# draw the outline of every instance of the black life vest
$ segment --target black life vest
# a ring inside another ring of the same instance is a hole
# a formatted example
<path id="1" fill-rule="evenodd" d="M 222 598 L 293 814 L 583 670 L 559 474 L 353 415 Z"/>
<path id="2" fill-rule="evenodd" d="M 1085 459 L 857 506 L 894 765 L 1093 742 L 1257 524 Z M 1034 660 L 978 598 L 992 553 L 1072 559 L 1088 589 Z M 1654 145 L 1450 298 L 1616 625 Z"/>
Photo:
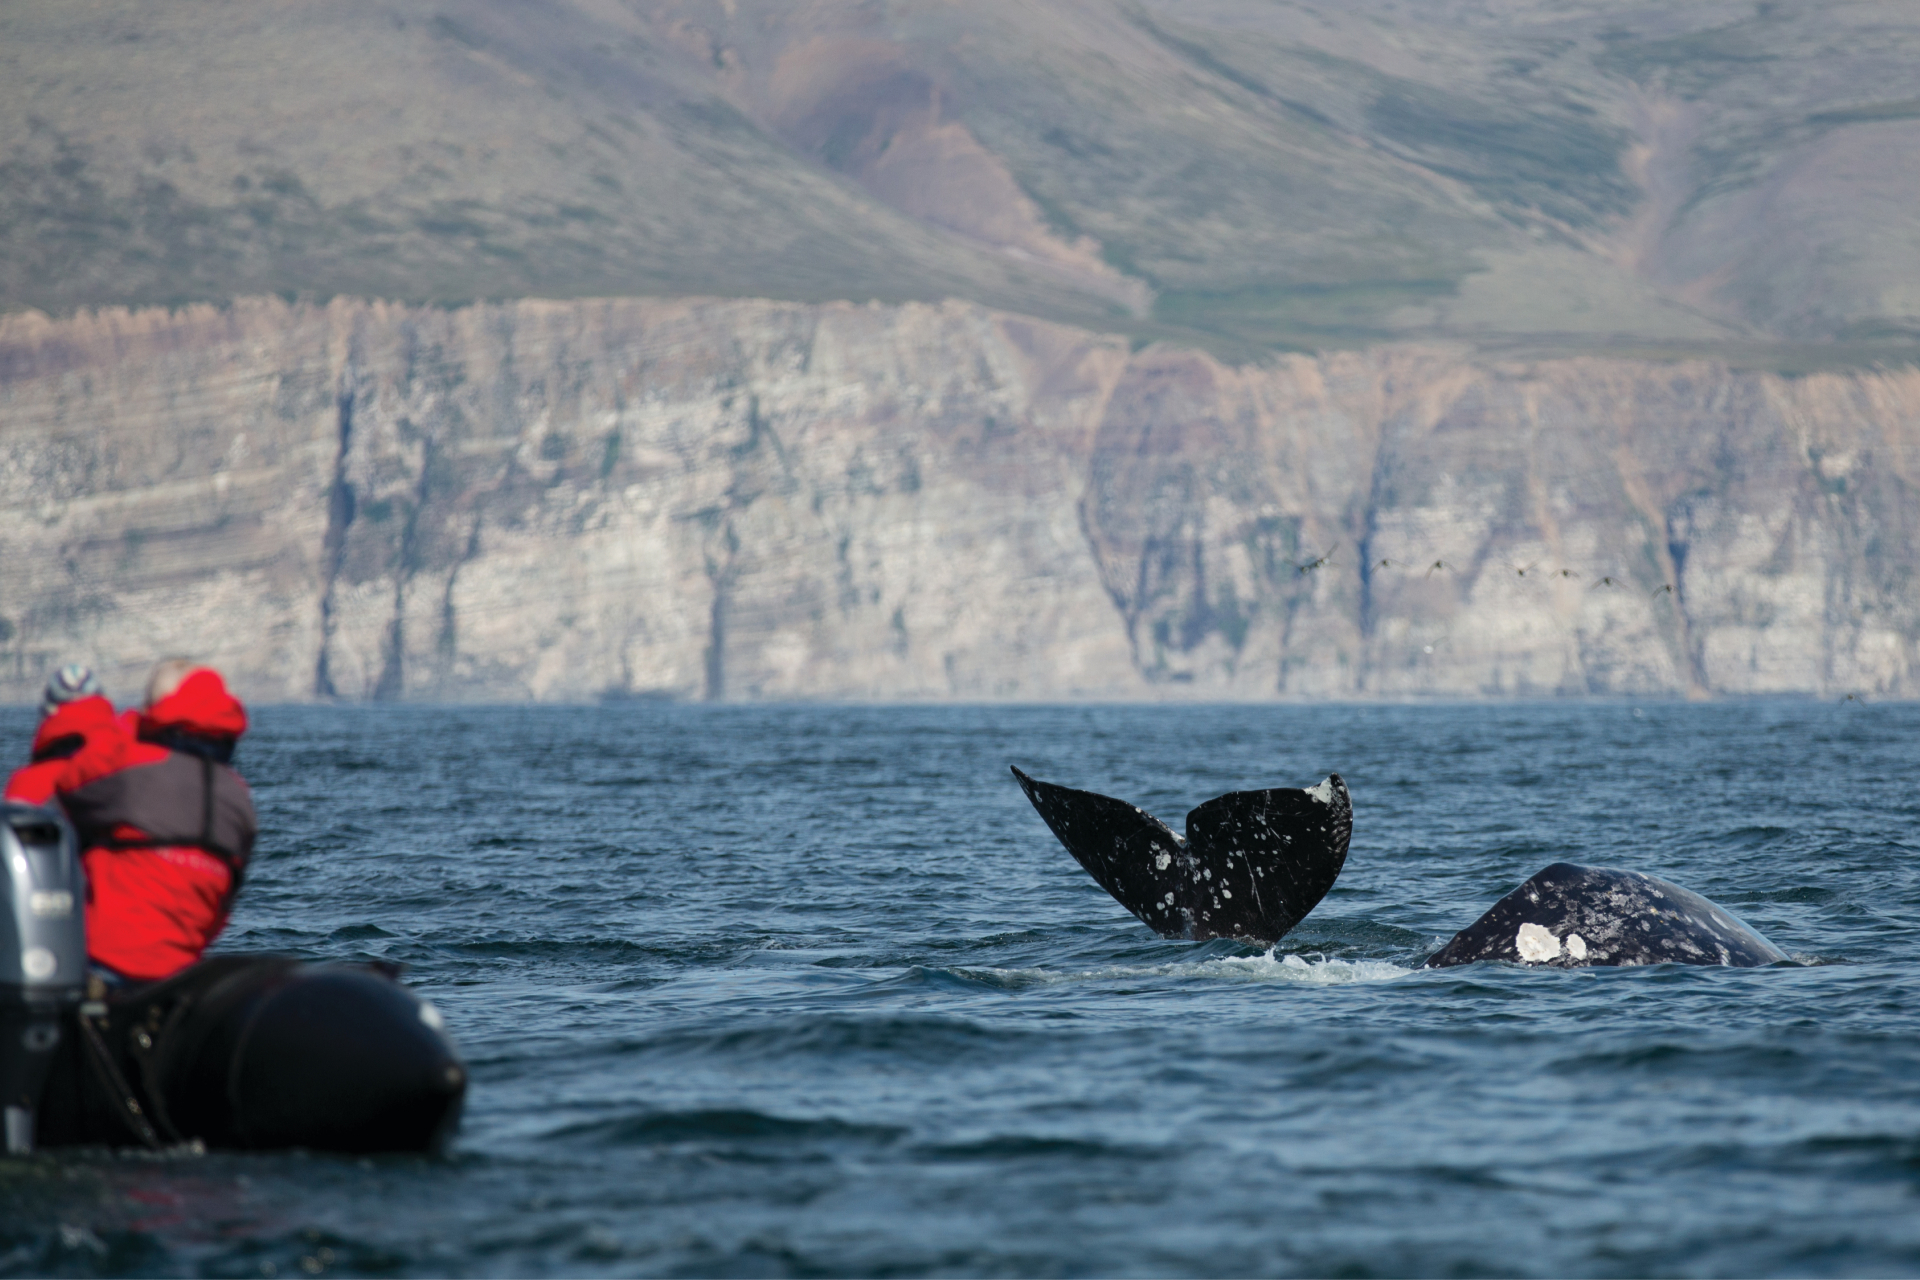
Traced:
<path id="1" fill-rule="evenodd" d="M 249 787 L 232 767 L 203 756 L 169 748 L 163 759 L 124 766 L 60 796 L 83 848 L 127 849 L 160 846 L 187 846 L 201 849 L 225 863 L 233 874 L 233 889 L 237 889 L 257 837 L 257 821 Z"/>

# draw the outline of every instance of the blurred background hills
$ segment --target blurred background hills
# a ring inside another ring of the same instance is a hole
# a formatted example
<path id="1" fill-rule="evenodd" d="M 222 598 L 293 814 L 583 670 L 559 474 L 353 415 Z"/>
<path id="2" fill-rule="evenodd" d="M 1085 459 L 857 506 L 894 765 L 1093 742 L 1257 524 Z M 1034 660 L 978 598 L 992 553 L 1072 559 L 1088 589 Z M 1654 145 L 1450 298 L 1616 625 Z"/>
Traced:
<path id="1" fill-rule="evenodd" d="M 1920 336 L 1920 8 L 1900 2 L 1633 4 L 1609 0 L 1357 0 L 1319 5 L 1266 0 L 675 2 L 465 0 L 133 4 L 67 0 L 0 8 L 0 309 L 50 312 L 273 294 L 321 300 L 340 294 L 442 304 L 519 297 L 677 295 L 901 301 L 955 298 L 1109 331 L 1204 346 L 1226 357 L 1421 338 L 1525 353 L 1677 351 L 1782 367 L 1906 358 Z"/>

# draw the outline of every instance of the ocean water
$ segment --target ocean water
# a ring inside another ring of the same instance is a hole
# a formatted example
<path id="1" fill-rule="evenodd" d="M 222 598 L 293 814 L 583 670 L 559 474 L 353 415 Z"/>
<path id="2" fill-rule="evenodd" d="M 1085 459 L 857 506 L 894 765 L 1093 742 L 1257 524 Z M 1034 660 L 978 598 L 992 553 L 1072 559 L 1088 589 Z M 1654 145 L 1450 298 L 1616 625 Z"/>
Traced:
<path id="1" fill-rule="evenodd" d="M 1915 1275 L 1920 1264 L 1920 706 L 1792 702 L 1409 706 L 262 708 L 239 761 L 255 785 L 265 834 L 225 948 L 395 960 L 444 1011 L 473 1068 L 468 1115 L 444 1159 L 55 1153 L 0 1163 L 0 1272 L 42 1275 Z M 1041 778 L 1128 798 L 1169 820 L 1222 791 L 1346 777 L 1356 805 L 1351 857 L 1333 893 L 1276 949 L 1161 941 L 1104 894 L 1054 841 L 1006 772 L 1012 762 Z M 1422 957 L 1532 872 L 1561 859 L 1642 869 L 1698 890 L 1743 917 L 1801 963 L 1771 968 L 1537 971 L 1494 965 L 1421 972 Z M 0 716 L 0 739 L 23 751 L 29 714 Z"/>

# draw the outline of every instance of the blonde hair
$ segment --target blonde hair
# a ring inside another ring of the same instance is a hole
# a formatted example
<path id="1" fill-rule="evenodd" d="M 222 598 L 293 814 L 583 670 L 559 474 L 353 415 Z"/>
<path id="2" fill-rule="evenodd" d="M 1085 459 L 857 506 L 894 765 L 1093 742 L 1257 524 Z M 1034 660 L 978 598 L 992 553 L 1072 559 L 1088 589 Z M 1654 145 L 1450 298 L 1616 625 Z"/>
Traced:
<path id="1" fill-rule="evenodd" d="M 153 668 L 146 684 L 145 705 L 149 708 L 176 691 L 188 675 L 199 668 L 199 664 L 189 658 L 176 656 L 162 659 Z"/>

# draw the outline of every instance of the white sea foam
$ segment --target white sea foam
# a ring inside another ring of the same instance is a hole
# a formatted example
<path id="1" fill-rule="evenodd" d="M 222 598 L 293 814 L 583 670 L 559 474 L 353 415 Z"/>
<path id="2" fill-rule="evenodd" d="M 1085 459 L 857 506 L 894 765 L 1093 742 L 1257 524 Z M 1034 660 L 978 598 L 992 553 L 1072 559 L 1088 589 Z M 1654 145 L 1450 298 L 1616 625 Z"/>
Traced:
<path id="1" fill-rule="evenodd" d="M 1230 957 L 1206 962 L 1190 967 L 1203 971 L 1218 967 L 1226 975 L 1261 981 L 1286 981 L 1316 984 L 1339 984 L 1390 981 L 1407 975 L 1414 970 L 1385 961 L 1330 958 L 1318 955 L 1304 956 L 1294 952 L 1277 957 L 1272 949 L 1262 955 L 1250 957 Z"/>
<path id="2" fill-rule="evenodd" d="M 1243 982 L 1289 982 L 1316 985 L 1334 985 L 1391 981 L 1416 971 L 1387 961 L 1328 958 L 1317 954 L 1276 954 L 1271 950 L 1258 956 L 1218 958 L 1196 962 L 1145 966 L 1116 966 L 1080 971 L 1033 969 L 968 969 L 969 973 L 989 977 L 996 982 L 1011 986 L 1101 983 L 1153 977 L 1204 978 Z"/>

